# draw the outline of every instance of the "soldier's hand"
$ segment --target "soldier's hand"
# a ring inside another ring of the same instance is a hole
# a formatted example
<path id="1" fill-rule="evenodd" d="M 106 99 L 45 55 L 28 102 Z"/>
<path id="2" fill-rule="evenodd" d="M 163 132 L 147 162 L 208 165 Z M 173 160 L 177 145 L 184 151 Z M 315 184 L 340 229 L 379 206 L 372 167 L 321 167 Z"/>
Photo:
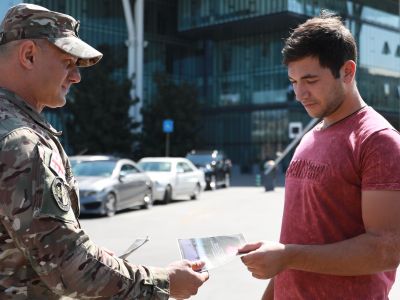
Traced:
<path id="1" fill-rule="evenodd" d="M 171 264 L 167 267 L 169 273 L 170 283 L 170 297 L 177 299 L 186 299 L 193 295 L 197 294 L 198 289 L 204 282 L 208 280 L 209 276 L 208 272 L 195 272 L 202 269 L 205 263 L 200 261 L 195 262 L 191 262 L 187 260 L 181 260 L 183 261 L 178 261 Z"/>
<path id="2" fill-rule="evenodd" d="M 263 241 L 255 243 L 250 243 L 243 246 L 242 248 L 238 249 L 239 254 L 242 253 L 246 253 L 246 255 L 242 256 L 241 259 L 248 269 L 252 274 L 252 276 L 258 279 L 268 279 L 273 277 L 277 274 L 284 270 L 286 266 L 285 255 L 285 245 L 276 242 L 268 241 Z"/>

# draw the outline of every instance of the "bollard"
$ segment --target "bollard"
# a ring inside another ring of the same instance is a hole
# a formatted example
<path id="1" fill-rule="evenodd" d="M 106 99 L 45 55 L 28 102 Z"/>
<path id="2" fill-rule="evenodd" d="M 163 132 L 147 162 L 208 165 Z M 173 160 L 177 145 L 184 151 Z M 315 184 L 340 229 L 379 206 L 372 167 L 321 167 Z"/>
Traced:
<path id="1" fill-rule="evenodd" d="M 256 174 L 255 180 L 256 184 L 256 186 L 261 186 L 261 175 L 260 174 Z"/>

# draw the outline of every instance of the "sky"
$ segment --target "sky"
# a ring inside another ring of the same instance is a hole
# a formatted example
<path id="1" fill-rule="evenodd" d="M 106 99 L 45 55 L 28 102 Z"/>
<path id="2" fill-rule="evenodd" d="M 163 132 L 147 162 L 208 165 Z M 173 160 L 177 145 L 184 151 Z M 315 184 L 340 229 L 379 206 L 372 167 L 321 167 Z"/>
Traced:
<path id="1" fill-rule="evenodd" d="M 10 7 L 19 3 L 20 3 L 24 2 L 20 0 L 1 0 L 0 3 L 0 19 L 2 20 L 5 14 L 9 7 Z"/>

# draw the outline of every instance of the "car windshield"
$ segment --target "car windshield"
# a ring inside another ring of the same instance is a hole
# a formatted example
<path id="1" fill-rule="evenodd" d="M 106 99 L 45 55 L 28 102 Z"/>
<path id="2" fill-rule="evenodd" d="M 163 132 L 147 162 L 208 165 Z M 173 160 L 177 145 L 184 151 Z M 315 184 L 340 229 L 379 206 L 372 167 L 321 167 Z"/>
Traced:
<path id="1" fill-rule="evenodd" d="M 204 165 L 209 164 L 213 161 L 213 157 L 209 154 L 189 154 L 185 157 L 188 159 L 193 163 L 196 165 Z"/>
<path id="2" fill-rule="evenodd" d="M 77 163 L 78 165 L 78 161 L 76 160 L 72 160 L 71 158 L 70 163 L 72 168 L 74 168 Z"/>
<path id="3" fill-rule="evenodd" d="M 111 176 L 116 164 L 116 161 L 80 161 L 82 162 L 77 162 L 73 164 L 72 165 L 72 169 L 75 176 L 89 176 L 104 177 Z"/>
<path id="4" fill-rule="evenodd" d="M 150 172 L 170 172 L 171 170 L 171 163 L 169 162 L 140 162 L 139 165 L 140 166 L 142 170 Z"/>

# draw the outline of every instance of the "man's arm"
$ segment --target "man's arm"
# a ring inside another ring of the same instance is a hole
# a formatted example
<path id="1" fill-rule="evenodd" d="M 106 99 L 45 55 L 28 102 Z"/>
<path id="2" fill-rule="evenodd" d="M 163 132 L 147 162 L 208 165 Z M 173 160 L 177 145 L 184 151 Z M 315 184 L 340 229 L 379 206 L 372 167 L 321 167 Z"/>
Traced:
<path id="1" fill-rule="evenodd" d="M 396 269 L 399 264 L 400 258 L 400 191 L 362 191 L 362 214 L 366 232 L 356 237 L 335 243 L 323 245 L 285 245 L 273 242 L 261 242 L 247 245 L 238 251 L 243 252 L 253 251 L 242 257 L 242 260 L 254 277 L 262 279 L 271 278 L 285 269 L 293 269 L 324 274 L 349 276 L 369 274 Z"/>
<path id="2" fill-rule="evenodd" d="M 7 231 L 16 250 L 15 255 L 24 256 L 29 265 L 53 293 L 82 299 L 98 297 L 126 299 L 144 298 L 162 300 L 171 297 L 187 298 L 196 293 L 201 284 L 208 278 L 208 274 L 194 272 L 203 266 L 185 261 L 175 263 L 166 268 L 157 268 L 131 264 L 110 254 L 96 245 L 80 227 L 71 207 L 69 194 L 65 191 L 67 187 L 63 180 L 52 173 L 47 153 L 48 149 L 38 144 L 37 137 L 28 130 L 18 130 L 0 142 L 0 162 L 3 172 L 0 172 L 0 210 L 1 222 Z"/>

